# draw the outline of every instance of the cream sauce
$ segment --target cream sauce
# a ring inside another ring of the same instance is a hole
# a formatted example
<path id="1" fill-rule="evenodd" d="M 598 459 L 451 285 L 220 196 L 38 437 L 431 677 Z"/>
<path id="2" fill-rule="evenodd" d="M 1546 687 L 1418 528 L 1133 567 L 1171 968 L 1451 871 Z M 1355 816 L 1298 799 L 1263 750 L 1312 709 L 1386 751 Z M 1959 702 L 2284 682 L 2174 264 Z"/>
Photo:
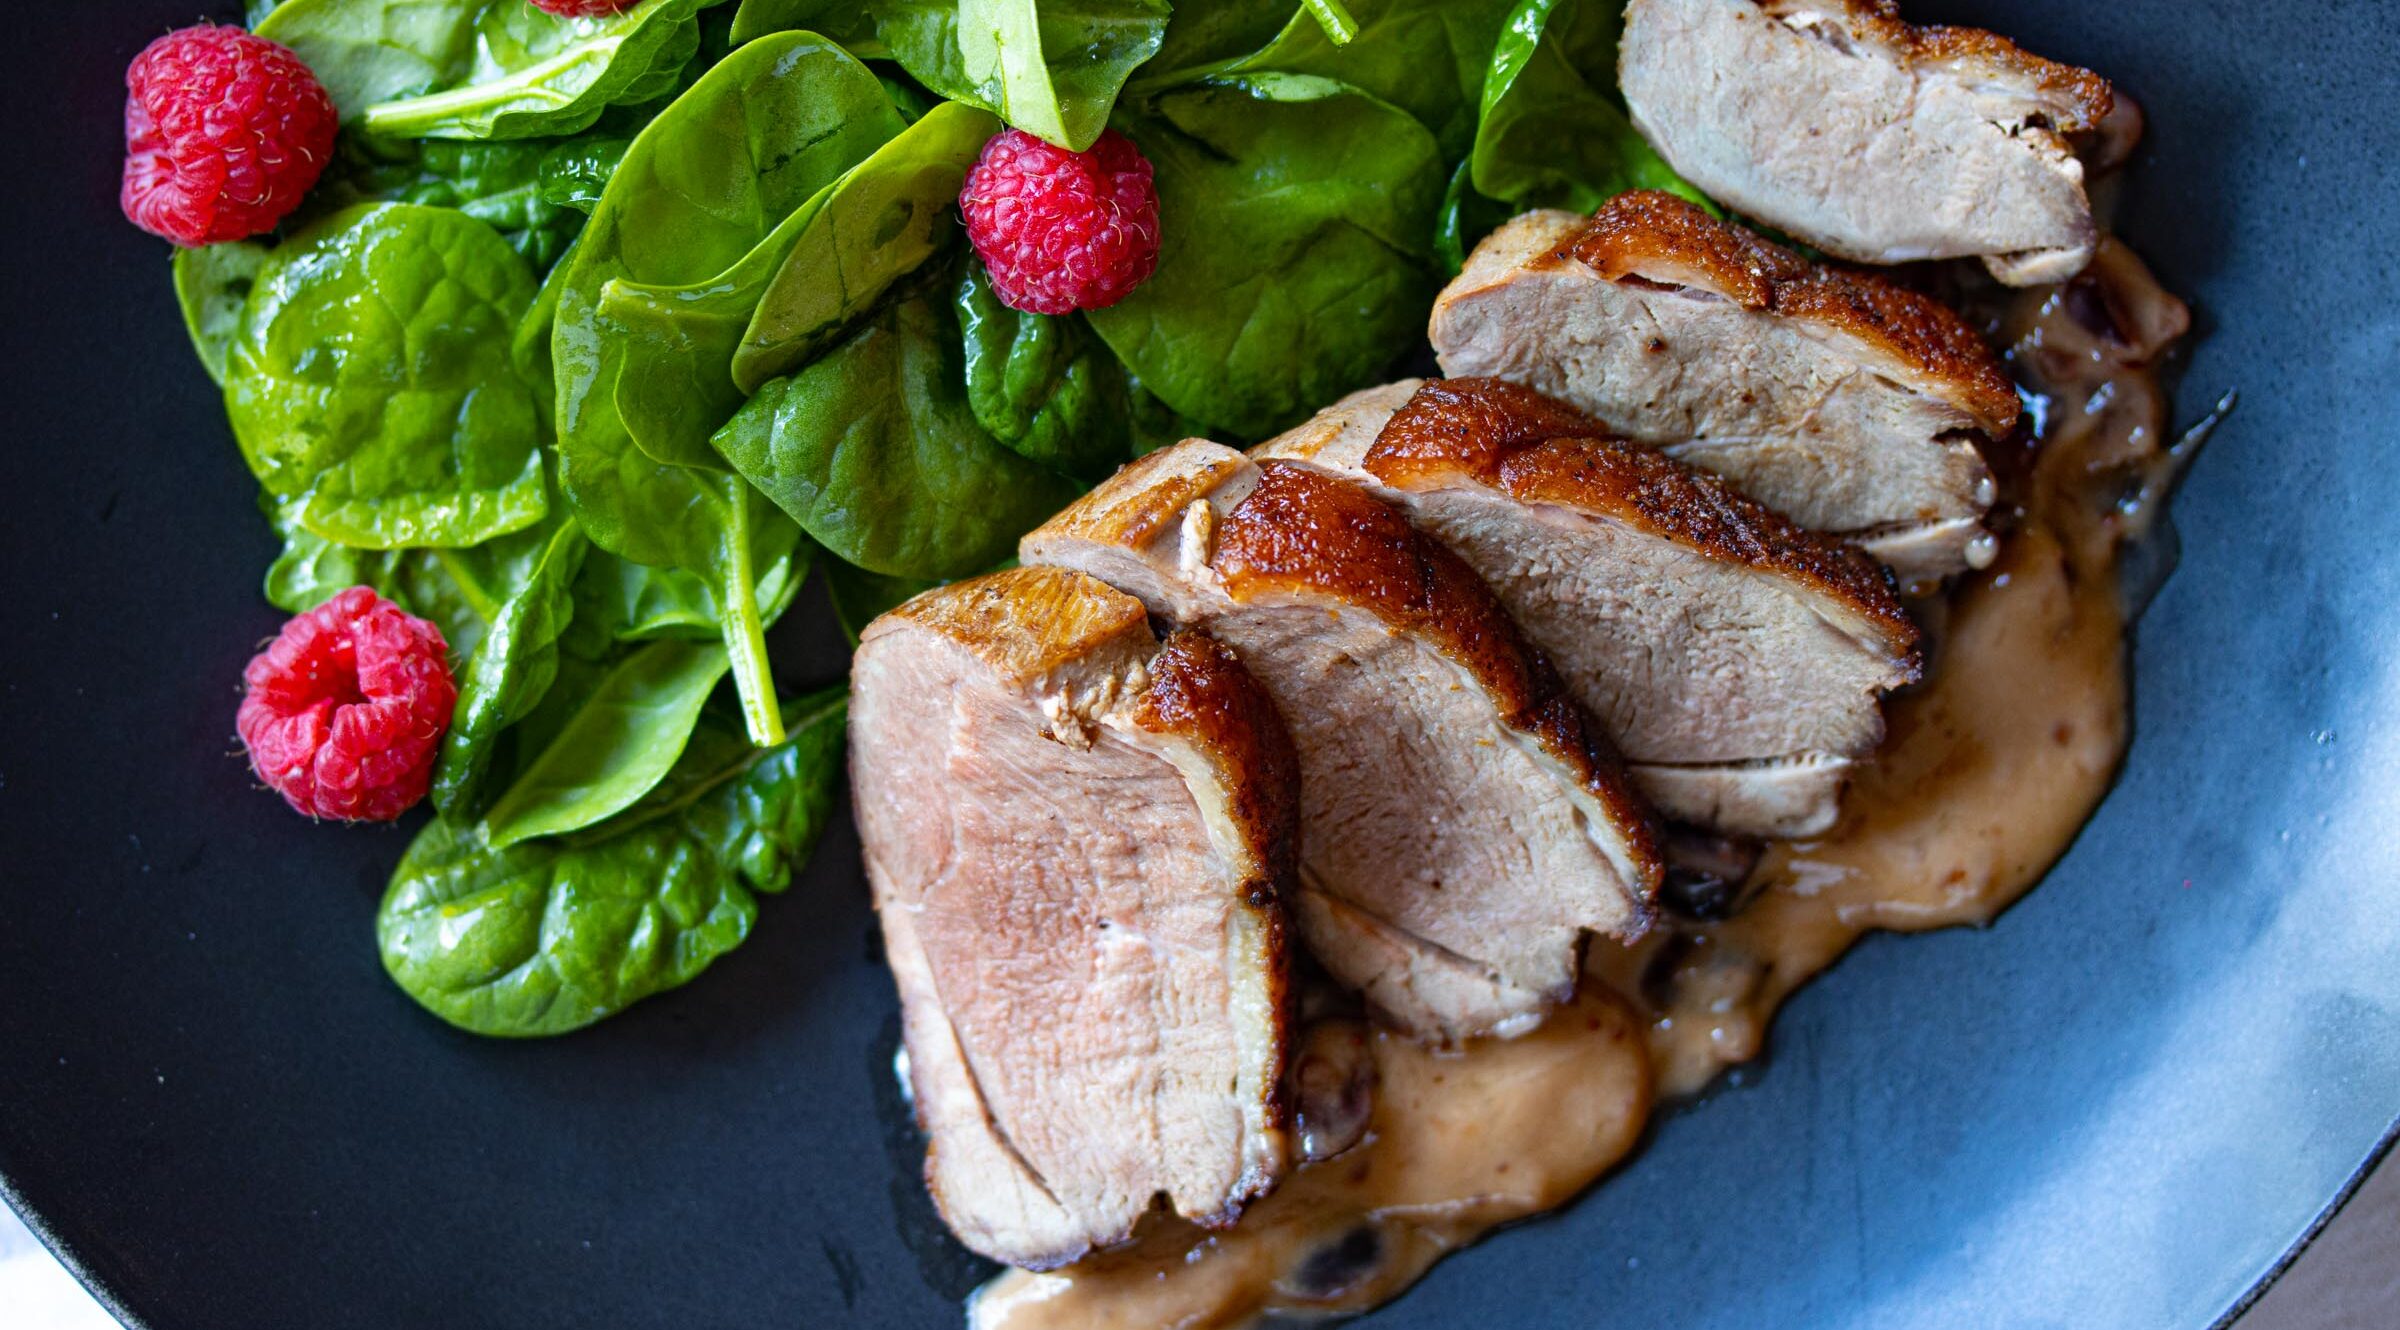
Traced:
<path id="1" fill-rule="evenodd" d="M 1724 1068 L 1757 1056 L 1779 1003 L 1871 929 L 1910 931 L 1986 921 L 2030 887 L 2064 850 L 2104 793 L 2127 742 L 2124 628 L 2118 559 L 2160 506 L 2182 448 L 2171 447 L 2156 363 L 2188 326 L 2187 312 L 2113 239 L 2082 278 L 2044 291 L 1970 293 L 2032 398 L 2039 436 L 2016 442 L 2029 455 L 1998 460 L 2021 516 L 1997 563 L 1919 610 L 1938 642 L 1927 684 L 1891 704 L 1889 739 L 1849 792 L 1841 821 L 1826 837 L 1770 846 L 1754 872 L 1750 902 L 1726 922 L 1665 924 L 1634 947 L 1594 946 L 1581 996 L 1531 1035 L 1438 1054 L 1392 1034 L 1366 1035 L 1378 1083 L 1364 1136 L 1348 1151 L 1302 1167 L 1231 1229 L 1213 1234 L 1177 1225 L 1054 1274 L 1005 1273 L 972 1302 L 975 1330 L 1223 1330 L 1274 1312 L 1316 1315 L 1361 1312 L 1397 1295 L 1443 1255 L 1502 1224 L 1561 1205 L 1614 1166 L 1636 1143 L 1654 1098 L 1694 1094 Z"/>

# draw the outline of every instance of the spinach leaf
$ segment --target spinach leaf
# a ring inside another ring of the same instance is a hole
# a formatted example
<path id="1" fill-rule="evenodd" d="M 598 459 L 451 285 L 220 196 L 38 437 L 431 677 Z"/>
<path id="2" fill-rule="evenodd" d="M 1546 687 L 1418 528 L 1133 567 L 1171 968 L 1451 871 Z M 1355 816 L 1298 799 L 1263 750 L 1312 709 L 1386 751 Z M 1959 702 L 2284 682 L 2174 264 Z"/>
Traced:
<path id="1" fill-rule="evenodd" d="M 329 539 L 359 547 L 466 546 L 537 523 L 546 511 L 539 408 L 506 351 L 536 289 L 527 265 L 491 229 L 450 209 L 388 203 L 345 211 L 281 245 L 261 268 L 226 357 L 225 397 L 234 432 L 255 475 L 279 499 L 302 498 L 300 524 Z"/>
<path id="2" fill-rule="evenodd" d="M 945 284 L 888 304 L 877 317 L 797 375 L 769 383 L 715 436 L 714 445 L 747 478 L 836 556 L 871 572 L 946 579 L 977 571 L 1010 554 L 1017 538 L 1075 496 L 1076 487 L 1000 446 L 977 424 L 966 400 L 958 330 Z"/>
<path id="3" fill-rule="evenodd" d="M 1554 206 L 1590 213 L 1619 192 L 1637 188 L 1663 188 L 1706 202 L 1643 141 L 1612 96 L 1622 7 L 1611 0 L 1517 0 L 1498 38 L 1484 83 L 1480 119 L 1470 159 L 1472 185 L 1478 192 L 1517 207 Z"/>
<path id="4" fill-rule="evenodd" d="M 826 567 L 826 581 L 829 598 L 842 631 L 853 648 L 857 646 L 863 629 L 876 618 L 916 595 L 940 584 L 926 579 L 899 577 L 870 572 L 833 560 Z"/>
<path id="5" fill-rule="evenodd" d="M 782 34 L 738 47 L 639 133 L 609 182 L 560 290 L 553 344 L 561 482 L 581 523 L 597 545 L 634 562 L 685 569 L 711 586 L 753 737 L 773 743 L 779 732 L 756 598 L 760 548 L 792 549 L 799 532 L 735 475 L 709 467 L 666 464 L 637 444 L 618 408 L 618 388 L 631 344 L 601 319 L 601 293 L 615 279 L 666 286 L 705 280 L 741 260 L 791 213 L 902 127 L 873 75 L 839 48 L 809 34 Z M 727 373 L 691 406 L 691 420 L 704 432 L 732 413 L 740 398 Z"/>
<path id="6" fill-rule="evenodd" d="M 587 215 L 595 209 L 606 186 L 630 145 L 630 139 L 596 134 L 562 142 L 546 151 L 537 169 L 539 194 L 545 202 Z"/>
<path id="7" fill-rule="evenodd" d="M 732 22 L 731 40 L 737 45 L 779 32 L 812 31 L 838 42 L 862 58 L 888 57 L 875 33 L 874 6 L 849 0 L 742 0 Z"/>
<path id="8" fill-rule="evenodd" d="M 520 138 L 571 134 L 591 126 L 611 105 L 641 102 L 668 92 L 699 49 L 698 10 L 718 0 L 644 0 L 619 14 L 596 18 L 558 19 L 520 0 L 288 0 L 258 25 L 258 33 L 291 47 L 320 75 L 344 117 L 379 135 L 424 138 Z"/>
<path id="9" fill-rule="evenodd" d="M 1002 127 L 989 113 L 944 101 L 852 169 L 810 207 L 787 256 L 757 305 L 731 364 L 734 381 L 746 393 L 809 362 L 899 279 L 914 270 L 957 234 L 955 204 L 966 174 L 986 141 Z"/>
<path id="10" fill-rule="evenodd" d="M 1084 150 L 1098 137 L 1127 78 L 1158 50 L 1168 28 L 1170 7 L 1166 0 L 865 0 L 864 4 L 819 0 L 746 0 L 733 25 L 737 42 L 776 29 L 810 28 L 845 44 L 861 56 L 890 56 L 927 88 L 944 98 L 987 110 L 1013 126 L 1071 150 Z"/>
<path id="11" fill-rule="evenodd" d="M 243 26 L 254 29 L 279 5 L 280 0 L 248 0 L 245 9 Z"/>
<path id="12" fill-rule="evenodd" d="M 480 1034 L 520 1037 L 561 1034 L 611 1015 L 637 1001 L 687 982 L 746 938 L 757 917 L 756 892 L 781 892 L 814 847 L 830 815 L 840 774 L 846 701 L 839 689 L 786 704 L 790 739 L 763 751 L 739 743 L 736 719 L 711 714 L 656 791 L 617 819 L 570 838 L 494 848 L 464 823 L 439 818 L 420 834 L 396 872 L 376 918 L 379 949 L 388 973 L 412 998 L 449 1023 Z"/>
<path id="13" fill-rule="evenodd" d="M 1099 136 L 1126 78 L 1160 47 L 1171 8 L 1164 0 L 883 0 L 875 5 L 880 37 L 901 65 L 936 94 L 990 110 L 1015 127 L 1071 150 L 1084 150 Z"/>
<path id="14" fill-rule="evenodd" d="M 345 121 L 353 119 L 369 105 L 422 92 L 455 79 L 473 60 L 476 20 L 499 0 L 287 0 L 251 25 L 254 33 L 296 51 L 325 87 Z"/>
<path id="15" fill-rule="evenodd" d="M 1333 80 L 1306 75 L 1258 74 L 1166 89 L 1123 121 L 1153 163 L 1160 202 L 1162 245 L 1156 275 L 1116 305 L 1088 312 L 1088 321 L 1137 378 L 1175 410 L 1240 438 L 1264 437 L 1379 375 L 1420 341 L 1435 287 L 1431 246 L 1446 173 L 1432 134 L 1404 111 Z"/>
<path id="16" fill-rule="evenodd" d="M 493 227 L 539 271 L 547 271 L 570 244 L 583 223 L 582 215 L 542 197 L 540 168 L 552 145 L 533 142 L 462 142 L 381 138 L 351 129 L 339 135 L 334 159 L 293 218 L 292 226 L 304 226 L 354 206 L 372 202 L 403 202 L 458 209 Z"/>
<path id="17" fill-rule="evenodd" d="M 1465 154 L 1475 139 L 1481 94 L 1494 45 L 1510 6 L 1509 0 L 1348 0 L 1355 17 L 1349 40 L 1337 40 L 1321 15 L 1306 9 L 1293 15 L 1273 40 L 1246 56 L 1209 72 L 1227 74 L 1275 72 L 1318 75 L 1338 80 L 1407 111 L 1432 131 L 1448 158 Z"/>
<path id="18" fill-rule="evenodd" d="M 455 672 L 465 668 L 492 622 L 527 577 L 554 534 L 542 525 L 464 549 L 360 550 L 330 542 L 298 525 L 297 503 L 269 504 L 269 516 L 286 546 L 269 570 L 263 587 L 267 601 L 288 613 L 303 613 L 350 586 L 363 585 L 442 629 Z"/>
<path id="19" fill-rule="evenodd" d="M 557 309 L 569 262 L 580 239 L 578 235 L 544 277 L 531 303 L 511 334 L 510 357 L 522 378 L 534 389 L 536 402 L 546 430 L 554 429 L 555 381 L 550 351 L 556 321 Z"/>
<path id="20" fill-rule="evenodd" d="M 705 641 L 719 638 L 723 620 L 712 588 L 685 570 L 637 564 L 597 549 L 588 556 L 574 589 L 573 648 L 596 658 L 611 652 L 618 644 L 674 637 Z M 762 623 L 771 627 L 781 616 L 807 578 L 813 547 L 798 541 L 796 547 L 754 556 L 754 563 L 763 569 L 756 586 L 755 599 Z"/>
<path id="21" fill-rule="evenodd" d="M 212 379 L 223 386 L 229 345 L 236 335 L 250 293 L 271 252 L 267 245 L 248 240 L 178 250 L 173 261 L 173 279 L 178 302 L 196 353 Z"/>
<path id="22" fill-rule="evenodd" d="M 644 0 L 615 15 L 562 20 L 516 0 L 485 0 L 477 14 L 471 60 L 424 95 L 366 106 L 361 119 L 370 131 L 383 134 L 449 138 L 519 138 L 574 133 L 589 127 L 610 104 L 641 102 L 665 92 L 699 50 L 699 28 L 694 16 L 707 0 Z"/>
<path id="23" fill-rule="evenodd" d="M 613 174 L 561 301 L 561 329 L 556 345 L 565 447 L 630 441 L 655 460 L 705 468 L 719 465 L 705 441 L 742 401 L 729 367 L 743 328 L 827 185 L 903 129 L 878 82 L 843 51 L 812 36 L 794 33 L 743 47 L 642 133 Z"/>
<path id="24" fill-rule="evenodd" d="M 677 760 L 709 695 L 730 665 L 719 645 L 670 639 L 647 644 L 629 653 L 586 696 L 562 698 L 568 717 L 544 749 L 531 757 L 483 818 L 484 837 L 495 848 L 591 826 L 623 810 L 649 790 Z"/>
<path id="25" fill-rule="evenodd" d="M 499 608 L 461 678 L 453 719 L 442 745 L 431 788 L 433 804 L 445 814 L 470 816 L 501 733 L 527 716 L 541 702 L 557 676 L 559 644 L 575 608 L 571 592 L 589 541 L 570 519 L 560 524 L 523 581 Z"/>
<path id="26" fill-rule="evenodd" d="M 1426 125 L 1446 156 L 1463 156 L 1476 137 L 1476 111 L 1483 95 L 1483 78 L 1511 0 L 1349 0 L 1352 36 L 1341 42 L 1314 7 L 1281 7 L 1290 18 L 1264 39 L 1239 50 L 1215 50 L 1204 63 L 1193 60 L 1207 45 L 1162 51 L 1135 79 L 1132 90 L 1139 95 L 1221 74 L 1322 74 L 1405 110 Z"/>
<path id="27" fill-rule="evenodd" d="M 1187 439 L 1207 436 L 1209 427 L 1171 408 L 1130 373 L 1127 377 L 1130 426 L 1130 456 L 1138 457 Z"/>
<path id="28" fill-rule="evenodd" d="M 1482 194 L 1471 186 L 1471 161 L 1462 160 L 1453 172 L 1437 219 L 1434 249 L 1445 274 L 1454 277 L 1463 269 L 1465 260 L 1482 238 L 1510 218 L 1515 210 Z"/>
<path id="29" fill-rule="evenodd" d="M 977 422 L 1002 445 L 1053 470 L 1086 479 L 1097 480 L 1127 459 L 1132 410 L 1124 368 L 1077 314 L 1057 317 L 1018 311 L 1000 301 L 981 262 L 970 258 L 965 262 L 955 298 L 963 343 L 966 398 Z"/>
<path id="30" fill-rule="evenodd" d="M 1301 11 L 1298 0 L 1225 0 L 1207 4 L 1186 3 L 1175 8 L 1158 51 L 1137 75 L 1136 84 L 1160 84 L 1182 80 L 1198 71 L 1240 58 L 1262 48 L 1282 32 Z"/>

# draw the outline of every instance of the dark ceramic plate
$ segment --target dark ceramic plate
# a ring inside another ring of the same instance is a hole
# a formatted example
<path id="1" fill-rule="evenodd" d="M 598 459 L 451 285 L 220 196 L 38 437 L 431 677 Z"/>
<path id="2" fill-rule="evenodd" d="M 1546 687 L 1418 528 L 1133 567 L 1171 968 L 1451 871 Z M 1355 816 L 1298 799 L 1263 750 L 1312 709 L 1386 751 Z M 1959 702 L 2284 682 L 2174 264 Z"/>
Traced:
<path id="1" fill-rule="evenodd" d="M 0 1167 L 10 1199 L 128 1323 L 165 1330 L 265 1327 L 950 1326 L 969 1268 L 925 1231 L 911 1144 L 889 1124 L 893 997 L 877 958 L 853 840 L 832 836 L 800 889 L 768 903 L 756 938 L 689 988 L 566 1040 L 506 1045 L 451 1033 L 381 976 L 368 921 L 403 832 L 308 828 L 250 786 L 229 734 L 239 666 L 277 620 L 255 589 L 274 547 L 171 301 L 163 249 L 115 217 L 121 70 L 145 39 L 194 16 L 195 0 L 52 0 L 11 6 L 7 115 L 6 509 L 0 523 Z M 2121 784 L 2051 880 L 1991 930 L 1871 941 L 1786 1011 L 1768 1064 L 1659 1128 L 1645 1153 L 1578 1207 L 1447 1262 L 1376 1325 L 1743 1327 L 2206 1327 L 2248 1299 L 2338 1201 L 2400 1115 L 2400 561 L 2391 554 L 2400 499 L 2399 5 L 1921 0 L 1911 16 L 1984 22 L 2121 79 L 2154 116 L 2121 228 L 2201 315 L 2180 416 L 2238 385 L 2244 398 L 2179 497 L 2184 564 L 2149 611 L 2139 642 L 2138 738 Z"/>

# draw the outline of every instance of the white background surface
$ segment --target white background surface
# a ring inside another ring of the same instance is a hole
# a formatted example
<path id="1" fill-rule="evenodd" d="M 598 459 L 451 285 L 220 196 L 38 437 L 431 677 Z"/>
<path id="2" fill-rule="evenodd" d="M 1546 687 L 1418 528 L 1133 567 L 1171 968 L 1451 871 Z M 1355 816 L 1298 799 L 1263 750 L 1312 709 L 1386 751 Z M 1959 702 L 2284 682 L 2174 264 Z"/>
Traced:
<path id="1" fill-rule="evenodd" d="M 2388 1160 L 2290 1273 L 2238 1325 L 2237 1330 L 2393 1330 L 2400 1325 L 2400 1165 Z M 0 1317 L 8 1330 L 119 1330 L 117 1325 L 5 1207 L 0 1207 Z"/>

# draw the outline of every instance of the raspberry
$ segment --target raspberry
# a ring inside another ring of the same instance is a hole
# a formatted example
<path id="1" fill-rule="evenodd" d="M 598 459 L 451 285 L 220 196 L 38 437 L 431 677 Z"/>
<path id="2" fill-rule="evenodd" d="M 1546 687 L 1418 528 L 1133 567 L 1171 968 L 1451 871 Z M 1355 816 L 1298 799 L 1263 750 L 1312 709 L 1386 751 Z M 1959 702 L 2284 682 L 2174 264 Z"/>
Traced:
<path id="1" fill-rule="evenodd" d="M 959 200 L 969 239 L 990 274 L 996 294 L 1011 308 L 1052 316 L 1115 304 L 1151 275 L 1156 265 L 1159 241 L 1158 203 L 1151 164 L 1128 138 L 1114 130 L 1105 131 L 1089 150 L 1075 154 L 1013 128 L 990 139 L 966 179 Z"/>
<path id="2" fill-rule="evenodd" d="M 527 0 L 537 9 L 561 18 L 582 18 L 612 15 L 631 7 L 638 0 Z"/>
<path id="3" fill-rule="evenodd" d="M 363 586 L 345 590 L 314 610 L 295 616 L 245 670 L 246 694 L 237 712 L 237 727 L 256 773 L 303 815 L 349 821 L 390 821 L 424 797 L 457 698 L 442 634 L 433 624 L 409 615 Z"/>
<path id="4" fill-rule="evenodd" d="M 246 238 L 271 230 L 299 204 L 330 158 L 338 125 L 337 111 L 322 85 L 299 57 L 286 48 L 233 27 L 204 24 L 161 36 L 136 57 L 127 71 L 126 162 L 120 203 L 128 219 L 144 229 L 185 247 Z"/>

